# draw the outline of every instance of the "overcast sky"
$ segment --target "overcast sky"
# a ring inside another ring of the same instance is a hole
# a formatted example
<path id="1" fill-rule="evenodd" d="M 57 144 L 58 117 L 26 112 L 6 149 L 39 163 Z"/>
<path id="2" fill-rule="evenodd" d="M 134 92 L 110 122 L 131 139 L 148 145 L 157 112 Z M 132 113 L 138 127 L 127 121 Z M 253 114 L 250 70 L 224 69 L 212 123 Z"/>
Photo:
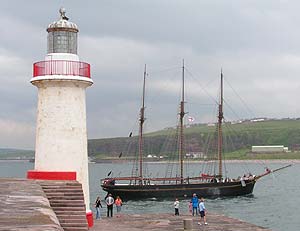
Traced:
<path id="1" fill-rule="evenodd" d="M 181 68 L 183 58 L 186 66 L 186 106 L 190 116 L 194 117 L 196 123 L 213 121 L 215 117 L 213 104 L 216 99 L 219 86 L 220 69 L 223 69 L 225 80 L 225 115 L 228 120 L 255 117 L 300 117 L 300 105 L 298 101 L 300 94 L 300 3 L 295 0 L 253 0 L 249 1 L 193 0 L 147 0 L 42 1 L 38 0 L 22 1 L 1 1 L 0 15 L 0 147 L 33 149 L 35 144 L 35 128 L 37 97 L 37 90 L 29 81 L 32 76 L 32 66 L 34 62 L 44 60 L 47 48 L 47 29 L 48 24 L 59 19 L 58 9 L 62 6 L 66 8 L 66 14 L 79 28 L 78 54 L 81 60 L 91 64 L 94 85 L 87 89 L 87 121 L 89 138 L 97 138 L 127 136 L 130 131 L 134 131 L 140 105 L 144 64 L 147 64 L 148 74 L 147 79 L 146 104 L 147 130 L 151 131 L 175 125 L 180 96 Z"/>

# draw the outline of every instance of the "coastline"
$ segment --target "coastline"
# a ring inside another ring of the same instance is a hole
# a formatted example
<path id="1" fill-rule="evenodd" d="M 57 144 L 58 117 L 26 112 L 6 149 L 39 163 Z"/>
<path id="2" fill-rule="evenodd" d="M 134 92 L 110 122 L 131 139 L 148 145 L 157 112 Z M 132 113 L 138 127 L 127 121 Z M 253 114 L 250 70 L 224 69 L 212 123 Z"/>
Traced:
<path id="1" fill-rule="evenodd" d="M 286 164 L 296 163 L 296 164 L 300 163 L 300 159 L 250 159 L 248 160 L 226 160 L 226 163 L 260 163 L 264 162 L 265 163 Z M 127 163 L 134 162 L 131 160 L 127 160 L 109 159 L 104 159 L 106 160 L 95 162 L 91 161 L 90 163 L 96 164 L 100 164 L 111 163 L 109 164 L 118 163 Z M 145 161 L 145 163 L 150 164 L 158 164 L 175 163 L 179 163 L 175 161 L 169 162 L 171 161 Z M 215 161 L 192 160 L 187 161 L 190 163 L 210 163 Z"/>
<path id="2" fill-rule="evenodd" d="M 0 159 L 0 162 L 30 162 L 30 159 Z"/>
<path id="3" fill-rule="evenodd" d="M 241 160 L 238 159 L 234 160 L 226 160 L 226 163 L 260 163 L 264 162 L 265 163 L 284 164 L 298 164 L 300 163 L 300 159 L 255 159 Z M 93 164 L 102 164 L 109 163 L 107 164 L 120 163 L 129 163 L 133 162 L 133 160 L 129 160 L 109 159 L 105 159 L 95 162 L 96 161 L 91 161 L 88 163 Z M 32 160 L 28 159 L 0 159 L 0 162 L 29 162 Z M 145 163 L 150 164 L 160 164 L 173 163 L 177 163 L 176 161 L 172 161 L 172 162 L 164 160 L 165 161 L 145 161 Z M 215 161 L 192 160 L 188 160 L 189 163 L 210 163 Z"/>

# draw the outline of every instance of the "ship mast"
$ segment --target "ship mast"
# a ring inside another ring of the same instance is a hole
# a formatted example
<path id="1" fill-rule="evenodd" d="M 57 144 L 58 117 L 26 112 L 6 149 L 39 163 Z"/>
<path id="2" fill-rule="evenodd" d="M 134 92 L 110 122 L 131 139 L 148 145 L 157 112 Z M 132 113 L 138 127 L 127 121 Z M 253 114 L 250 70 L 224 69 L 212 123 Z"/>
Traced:
<path id="1" fill-rule="evenodd" d="M 145 119 L 144 115 L 145 107 L 145 89 L 146 71 L 146 65 L 145 63 L 143 82 L 143 87 L 142 102 L 142 106 L 140 110 L 139 129 L 139 184 L 142 184 L 143 180 L 143 126 Z"/>
<path id="2" fill-rule="evenodd" d="M 184 107 L 184 86 L 185 88 L 184 81 L 184 69 L 185 69 L 184 65 L 184 61 L 183 59 L 182 74 L 182 92 L 180 106 L 180 114 L 179 112 L 180 118 L 180 126 L 179 143 L 179 151 L 180 169 L 181 184 L 183 184 L 183 152 L 184 146 L 183 148 L 184 143 L 183 138 L 183 122 L 185 114 Z"/>
<path id="3" fill-rule="evenodd" d="M 220 180 L 222 177 L 222 146 L 223 142 L 222 138 L 222 121 L 224 117 L 223 116 L 223 74 L 221 69 L 221 85 L 220 98 L 218 110 L 218 159 L 219 171 L 218 176 Z"/>

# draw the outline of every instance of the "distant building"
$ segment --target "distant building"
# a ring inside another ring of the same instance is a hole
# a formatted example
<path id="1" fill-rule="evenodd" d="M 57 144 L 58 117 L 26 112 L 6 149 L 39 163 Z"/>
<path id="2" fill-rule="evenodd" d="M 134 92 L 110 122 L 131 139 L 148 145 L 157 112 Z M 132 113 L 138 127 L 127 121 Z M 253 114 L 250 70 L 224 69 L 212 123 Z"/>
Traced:
<path id="1" fill-rule="evenodd" d="M 266 120 L 266 118 L 254 118 L 256 119 L 252 119 L 249 121 L 254 122 L 261 122 Z"/>
<path id="2" fill-rule="evenodd" d="M 202 152 L 189 152 L 191 153 L 186 153 L 185 157 L 188 158 L 194 158 L 192 159 L 197 158 L 207 158 L 207 156 Z"/>
<path id="3" fill-rule="evenodd" d="M 229 122 L 233 125 L 236 124 L 240 124 L 244 122 L 241 120 L 237 120 L 239 121 L 233 121 Z"/>
<path id="4" fill-rule="evenodd" d="M 148 158 L 149 158 L 152 159 L 150 158 L 155 159 L 163 159 L 164 157 L 165 156 L 160 156 L 148 154 L 147 157 Z"/>
<path id="5" fill-rule="evenodd" d="M 212 127 L 215 126 L 215 123 L 208 123 L 207 125 L 208 127 Z"/>
<path id="6" fill-rule="evenodd" d="M 272 145 L 268 146 L 252 146 L 252 153 L 277 153 L 288 152 L 288 147 L 284 147 L 283 145 Z"/>

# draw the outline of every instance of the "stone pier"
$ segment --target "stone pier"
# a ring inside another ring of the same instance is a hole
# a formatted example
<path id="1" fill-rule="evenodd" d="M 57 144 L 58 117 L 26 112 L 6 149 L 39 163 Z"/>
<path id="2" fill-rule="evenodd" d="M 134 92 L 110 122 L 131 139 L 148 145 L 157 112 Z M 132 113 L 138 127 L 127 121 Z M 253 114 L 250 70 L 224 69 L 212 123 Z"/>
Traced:
<path id="1" fill-rule="evenodd" d="M 40 185 L 32 181 L 24 179 L 0 178 L 0 231 L 38 231 L 42 230 L 53 231 L 63 231 L 57 218 L 51 207 L 47 198 Z"/>
<path id="2" fill-rule="evenodd" d="M 208 225 L 198 225 L 200 217 L 199 216 L 195 217 L 188 215 L 175 216 L 172 214 L 134 214 L 130 215 L 126 214 L 122 214 L 120 217 L 116 217 L 111 218 L 103 217 L 99 220 L 94 220 L 94 226 L 91 231 L 105 230 L 118 231 L 139 231 L 143 230 L 160 231 L 169 231 L 180 230 L 184 231 L 184 220 L 192 219 L 192 229 L 189 229 L 189 231 L 195 230 L 212 231 L 270 231 L 270 229 L 265 228 L 261 227 L 236 219 L 214 213 L 209 212 L 207 215 L 207 219 Z M 106 210 L 102 208 L 102 215 L 105 215 Z"/>
<path id="3" fill-rule="evenodd" d="M 86 206 L 85 208 L 82 185 L 76 181 L 48 181 L 6 178 L 0 178 L 0 231 L 35 231 L 39 230 L 52 231 L 88 231 L 88 226 L 86 216 Z"/>
<path id="4" fill-rule="evenodd" d="M 0 231 L 38 231 L 42 230 L 53 231 L 83 231 L 88 229 L 85 217 L 85 209 L 81 185 L 77 182 L 62 181 L 58 182 L 52 181 L 41 181 L 22 179 L 4 178 L 0 178 Z M 175 216 L 171 214 L 121 214 L 112 218 L 105 218 L 106 210 L 104 205 L 101 213 L 102 219 L 98 220 L 94 220 L 94 226 L 88 230 L 93 231 L 103 230 L 118 231 L 134 231 L 149 230 L 153 231 L 184 230 L 184 220 L 188 222 L 185 230 L 194 230 L 217 231 L 268 231 L 269 229 L 257 226 L 243 221 L 218 214 L 209 212 L 207 216 L 208 225 L 198 225 L 200 217 L 194 217 L 190 215 L 185 215 Z"/>

